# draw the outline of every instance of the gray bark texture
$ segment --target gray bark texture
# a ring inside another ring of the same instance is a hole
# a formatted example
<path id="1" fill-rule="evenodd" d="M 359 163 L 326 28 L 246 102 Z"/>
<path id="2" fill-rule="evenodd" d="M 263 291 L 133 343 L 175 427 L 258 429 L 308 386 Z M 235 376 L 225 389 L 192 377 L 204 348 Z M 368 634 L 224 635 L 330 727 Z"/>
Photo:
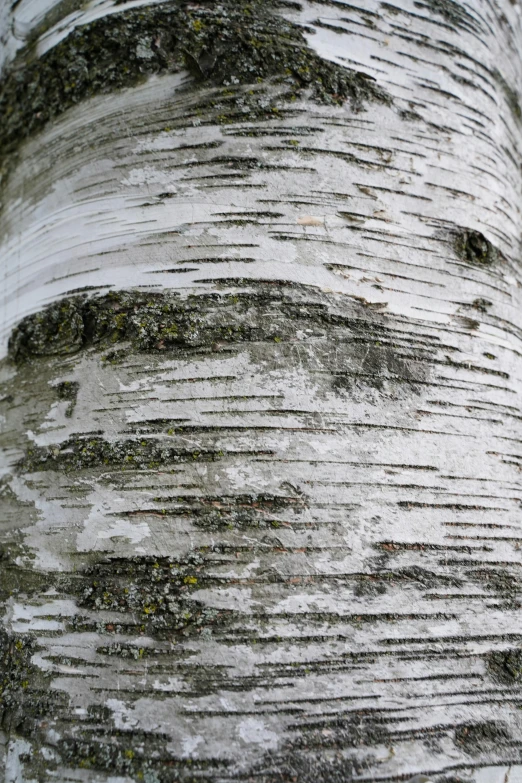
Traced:
<path id="1" fill-rule="evenodd" d="M 519 0 L 164 0 L 1 0 L 0 23 L 1 426 L 0 533 L 0 779 L 10 783 L 336 783 L 384 781 L 522 783 L 522 324 L 521 229 L 522 183 L 522 9 Z"/>

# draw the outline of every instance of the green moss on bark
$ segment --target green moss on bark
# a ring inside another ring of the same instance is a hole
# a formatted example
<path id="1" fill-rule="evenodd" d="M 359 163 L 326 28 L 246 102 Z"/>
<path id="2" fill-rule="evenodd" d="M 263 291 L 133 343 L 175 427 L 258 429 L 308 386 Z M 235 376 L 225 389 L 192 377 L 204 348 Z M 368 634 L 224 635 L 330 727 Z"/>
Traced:
<path id="1" fill-rule="evenodd" d="M 234 613 L 229 610 L 218 610 L 206 607 L 192 597 L 192 593 L 208 583 L 205 571 L 208 564 L 206 556 L 199 552 L 193 552 L 180 560 L 164 557 L 157 558 L 144 556 L 114 559 L 94 565 L 85 571 L 79 579 L 70 580 L 70 589 L 77 593 L 79 606 L 93 610 L 119 612 L 126 616 L 126 620 L 133 619 L 141 632 L 160 638 L 171 638 L 180 634 L 184 636 L 200 632 L 215 625 L 222 626 Z M 106 654 L 122 654 L 122 650 L 108 648 Z M 141 658 L 144 652 L 137 649 L 137 657 Z M 123 657 L 127 656 L 126 648 Z"/>
<path id="2" fill-rule="evenodd" d="M 297 340 L 314 338 L 314 345 L 332 376 L 332 390 L 337 394 L 344 394 L 358 382 L 385 391 L 387 382 L 414 385 L 425 380 L 434 357 L 422 346 L 403 349 L 395 341 L 401 337 L 394 330 L 385 315 L 375 313 L 361 304 L 348 299 L 342 313 L 337 307 L 331 307 L 328 298 L 305 287 L 283 284 L 246 281 L 249 291 L 195 295 L 184 298 L 174 292 L 146 293 L 138 291 L 116 292 L 90 299 L 78 296 L 51 305 L 39 313 L 27 317 L 15 328 L 9 343 L 10 358 L 20 365 L 30 359 L 69 355 L 84 350 L 111 350 L 103 356 L 105 361 L 122 361 L 130 350 L 180 358 L 201 353 L 218 353 L 226 346 L 239 348 L 247 344 L 273 345 L 279 363 Z M 244 286 L 243 280 L 231 280 L 226 287 Z M 99 456 L 109 464 L 114 458 L 112 453 Z"/>
<path id="3" fill-rule="evenodd" d="M 154 439 L 133 439 L 109 441 L 101 437 L 85 437 L 79 436 L 68 439 L 57 445 L 29 448 L 18 468 L 30 472 L 49 470 L 68 472 L 97 468 L 116 468 L 120 470 L 148 470 L 167 465 L 191 462 L 213 462 L 223 457 L 224 453 L 220 451 L 179 449 Z"/>
<path id="4" fill-rule="evenodd" d="M 22 634 L 14 635 L 0 628 L 0 728 L 8 732 L 16 732 L 28 736 L 34 733 L 40 719 L 47 714 L 60 702 L 61 694 L 50 692 L 48 688 L 48 678 L 31 662 L 31 658 L 36 649 L 35 643 L 30 636 Z"/>
<path id="5" fill-rule="evenodd" d="M 32 48 L 19 54 L 0 87 L 0 114 L 3 118 L 0 140 L 2 168 L 7 173 L 9 162 L 21 141 L 72 106 L 94 95 L 137 84 L 149 75 L 180 71 L 188 68 L 198 83 L 232 88 L 236 85 L 256 85 L 270 80 L 284 83 L 288 95 L 306 90 L 309 96 L 322 102 L 339 103 L 350 100 L 355 109 L 370 100 L 388 101 L 388 97 L 369 76 L 324 60 L 315 54 L 308 45 L 300 27 L 286 20 L 277 13 L 278 8 L 284 9 L 286 4 L 275 0 L 242 2 L 227 0 L 217 3 L 208 0 L 197 4 L 175 1 L 123 11 L 76 28 L 63 40 L 36 60 Z M 261 95 L 254 90 L 248 97 L 249 110 L 266 114 L 266 101 L 255 101 Z"/>
<path id="6" fill-rule="evenodd" d="M 74 353 L 82 347 L 84 327 L 79 299 L 63 299 L 24 321 L 19 329 L 15 330 L 11 339 L 10 348 L 11 356 L 16 359 L 20 359 L 32 356 L 63 355 Z"/>

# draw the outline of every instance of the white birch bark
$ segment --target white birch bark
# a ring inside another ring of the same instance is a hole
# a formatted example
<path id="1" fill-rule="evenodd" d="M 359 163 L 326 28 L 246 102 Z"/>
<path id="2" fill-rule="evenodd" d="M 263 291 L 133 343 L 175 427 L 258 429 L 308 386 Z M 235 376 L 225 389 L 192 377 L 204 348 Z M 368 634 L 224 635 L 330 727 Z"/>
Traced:
<path id="1" fill-rule="evenodd" d="M 91 97 L 61 114 L 22 144 L 2 190 L 2 328 L 4 357 L 13 327 L 51 304 L 76 296 L 41 352 L 20 363 L 4 359 L 4 473 L 0 525 L 3 610 L 3 761 L 5 781 L 120 783 L 207 780 L 328 782 L 408 780 L 421 773 L 436 781 L 512 782 L 522 780 L 521 465 L 522 324 L 520 266 L 522 27 L 518 0 L 403 0 L 399 3 L 302 0 L 274 12 L 304 28 L 309 46 L 325 59 L 368 74 L 390 97 L 389 103 L 366 101 L 363 110 L 315 102 L 306 91 L 290 103 L 281 84 L 198 85 L 186 71 L 150 77 L 138 86 Z M 4 76 L 29 40 L 39 58 L 95 19 L 111 20 L 144 2 L 64 5 L 25 0 L 3 8 Z M 93 342 L 84 302 L 108 302 L 108 292 L 131 292 L 112 301 L 134 324 L 111 339 Z M 265 102 L 263 116 L 251 116 L 251 97 Z M 228 116 L 231 94 L 245 117 Z M 152 42 L 136 42 L 146 59 Z"/>

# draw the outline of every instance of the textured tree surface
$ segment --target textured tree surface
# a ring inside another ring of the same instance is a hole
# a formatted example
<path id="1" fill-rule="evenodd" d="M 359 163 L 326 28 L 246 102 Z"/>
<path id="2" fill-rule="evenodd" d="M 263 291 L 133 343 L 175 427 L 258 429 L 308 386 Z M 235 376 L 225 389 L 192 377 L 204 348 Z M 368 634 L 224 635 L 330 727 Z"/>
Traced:
<path id="1" fill-rule="evenodd" d="M 250 0 L 99 0 L 2 0 L 0 102 L 2 473 L 0 488 L 0 778 L 8 783 L 196 783 L 328 783 L 406 781 L 422 773 L 438 783 L 520 783 L 522 779 L 522 409 L 521 207 L 522 203 L 522 9 L 518 0 Z"/>

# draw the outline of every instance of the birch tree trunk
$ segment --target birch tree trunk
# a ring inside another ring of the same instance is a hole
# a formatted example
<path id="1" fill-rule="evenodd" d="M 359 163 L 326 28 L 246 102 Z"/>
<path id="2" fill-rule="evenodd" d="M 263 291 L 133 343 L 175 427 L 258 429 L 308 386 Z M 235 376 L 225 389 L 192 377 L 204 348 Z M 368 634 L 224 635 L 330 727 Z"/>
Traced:
<path id="1" fill-rule="evenodd" d="M 437 782 L 515 783 L 522 780 L 521 465 L 522 320 L 520 275 L 522 180 L 522 26 L 519 0 L 355 0 L 236 0 L 152 3 L 147 0 L 3 0 L 1 110 L 3 470 L 1 489 L 0 776 L 10 783 L 226 781 L 321 783 L 400 781 L 422 774 Z"/>

